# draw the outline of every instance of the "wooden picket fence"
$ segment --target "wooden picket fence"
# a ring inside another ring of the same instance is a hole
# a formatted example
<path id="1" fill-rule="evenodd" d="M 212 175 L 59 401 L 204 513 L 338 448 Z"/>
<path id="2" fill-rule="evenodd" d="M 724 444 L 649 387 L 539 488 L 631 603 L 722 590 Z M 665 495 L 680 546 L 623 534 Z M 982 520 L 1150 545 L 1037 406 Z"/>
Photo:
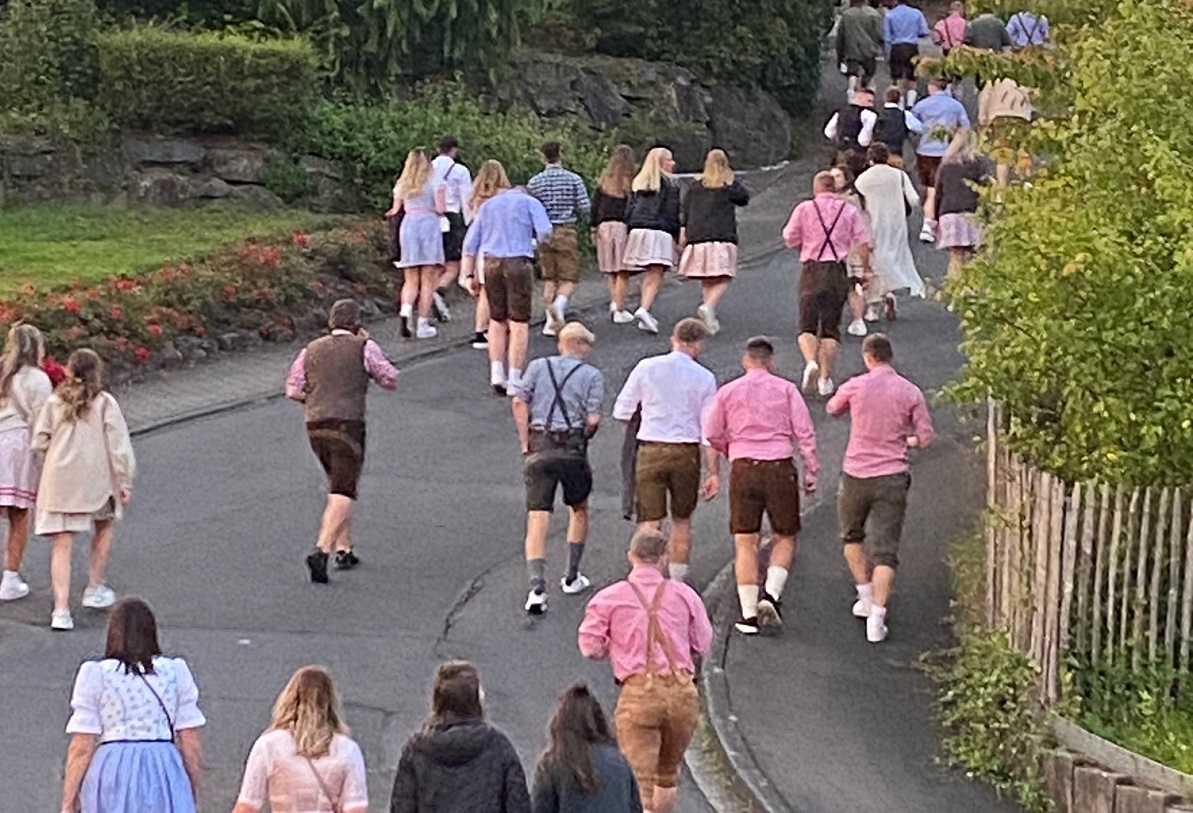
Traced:
<path id="1" fill-rule="evenodd" d="M 1007 630 L 1014 645 L 1038 666 L 1042 677 L 1040 701 L 1049 706 L 1059 698 L 1066 657 L 1076 656 L 1082 663 L 1115 665 L 1136 670 L 1166 662 L 1181 676 L 1190 672 L 1190 642 L 1193 635 L 1193 501 L 1187 488 L 1126 488 L 1100 483 L 1069 483 L 1031 466 L 1010 451 L 1000 432 L 1002 418 L 996 405 L 991 404 L 988 421 L 988 519 L 986 525 L 986 621 Z"/>

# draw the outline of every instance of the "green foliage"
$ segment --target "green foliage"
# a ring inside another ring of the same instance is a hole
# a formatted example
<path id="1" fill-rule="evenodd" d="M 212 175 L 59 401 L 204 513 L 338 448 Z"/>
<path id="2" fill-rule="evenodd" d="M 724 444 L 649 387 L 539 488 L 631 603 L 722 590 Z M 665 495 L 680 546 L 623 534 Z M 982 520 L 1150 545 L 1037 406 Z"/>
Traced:
<path id="1" fill-rule="evenodd" d="M 1193 10 L 1181 0 L 1122 1 L 1095 21 L 1068 33 L 1064 47 L 1073 102 L 1066 115 L 1034 127 L 1050 150 L 1049 163 L 1026 188 L 1009 190 L 995 210 L 985 249 L 953 285 L 954 309 L 961 315 L 969 364 L 956 394 L 976 401 L 992 394 L 1011 415 L 1010 443 L 1032 463 L 1074 481 L 1093 478 L 1138 485 L 1193 483 L 1193 379 L 1189 348 L 1193 345 L 1193 323 L 1185 306 L 1193 277 L 1193 109 L 1171 102 L 1186 91 L 1191 76 L 1187 55 L 1193 47 Z"/>
<path id="2" fill-rule="evenodd" d="M 287 203 L 295 203 L 313 192 L 314 184 L 312 178 L 292 157 L 274 157 L 266 164 L 263 174 L 263 181 L 266 188 L 275 193 Z"/>
<path id="3" fill-rule="evenodd" d="M 104 31 L 98 38 L 102 79 L 98 102 L 119 126 L 161 133 L 206 134 L 229 133 L 244 137 L 282 139 L 307 126 L 316 96 L 316 59 L 310 46 L 301 39 L 258 41 L 239 35 L 174 31 L 155 26 L 142 26 L 124 30 Z"/>
<path id="4" fill-rule="evenodd" d="M 97 0 L 97 8 L 103 18 L 123 22 L 130 19 L 168 21 L 173 24 L 211 29 L 221 29 L 255 20 L 257 9 L 257 0 Z"/>
<path id="5" fill-rule="evenodd" d="M 0 28 L 0 97 L 7 109 L 41 112 L 74 99 L 90 99 L 94 94 L 98 77 L 98 65 L 95 42 L 95 8 L 93 0 L 13 0 L 6 8 Z"/>

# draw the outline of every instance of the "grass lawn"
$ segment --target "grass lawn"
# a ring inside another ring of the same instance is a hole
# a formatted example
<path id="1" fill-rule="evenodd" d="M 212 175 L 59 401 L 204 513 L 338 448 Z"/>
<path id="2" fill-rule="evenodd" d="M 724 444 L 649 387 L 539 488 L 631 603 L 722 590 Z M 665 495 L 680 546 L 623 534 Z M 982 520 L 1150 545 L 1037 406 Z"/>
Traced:
<path id="1" fill-rule="evenodd" d="M 77 280 L 100 280 L 118 274 L 151 270 L 168 261 L 182 260 L 251 236 L 279 236 L 336 220 L 332 217 L 299 210 L 263 212 L 227 205 L 216 205 L 195 209 L 133 208 L 117 209 L 91 205 L 49 205 L 0 209 L 0 295 L 12 294 L 30 282 L 42 289 Z"/>

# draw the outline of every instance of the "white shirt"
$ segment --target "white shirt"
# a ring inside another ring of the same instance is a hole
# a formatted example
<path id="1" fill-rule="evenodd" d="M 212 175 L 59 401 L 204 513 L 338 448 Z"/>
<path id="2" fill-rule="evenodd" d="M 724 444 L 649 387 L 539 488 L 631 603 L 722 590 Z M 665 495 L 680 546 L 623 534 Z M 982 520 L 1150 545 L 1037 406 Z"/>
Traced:
<path id="1" fill-rule="evenodd" d="M 867 109 L 860 112 L 861 128 L 857 141 L 860 146 L 867 147 L 872 143 L 874 129 L 877 122 L 877 114 L 872 110 Z M 834 113 L 824 129 L 824 135 L 831 141 L 836 141 L 839 118 L 839 113 Z"/>
<path id="2" fill-rule="evenodd" d="M 32 427 L 53 390 L 49 377 L 44 371 L 37 367 L 25 366 L 14 375 L 11 381 L 9 397 L 4 399 L 0 405 L 0 432 Z"/>
<path id="3" fill-rule="evenodd" d="M 270 730 L 261 735 L 252 748 L 247 761 L 238 802 L 259 811 L 268 802 L 273 813 L 332 813 L 333 809 L 349 813 L 366 810 L 368 804 L 366 770 L 360 747 L 346 735 L 334 735 L 328 755 L 310 760 L 297 754 L 292 734 L 286 730 Z M 329 800 L 323 786 L 336 797 Z"/>
<path id="4" fill-rule="evenodd" d="M 716 380 L 713 374 L 685 353 L 674 351 L 667 354 L 643 359 L 632 370 L 615 402 L 613 413 L 615 420 L 629 421 L 640 405 L 642 409 L 642 421 L 637 437 L 639 441 L 669 443 L 701 443 L 703 420 L 716 395 Z"/>
<path id="5" fill-rule="evenodd" d="M 473 182 L 469 170 L 463 165 L 446 155 L 439 155 L 432 162 L 432 168 L 438 183 L 444 185 L 446 211 L 465 214 L 467 219 L 468 214 L 466 201 L 470 198 Z"/>
<path id="6" fill-rule="evenodd" d="M 154 673 L 141 676 L 127 672 L 119 661 L 112 659 L 83 662 L 77 675 L 71 701 L 73 712 L 65 732 L 97 735 L 101 741 L 168 741 L 172 740 L 171 721 L 175 731 L 203 726 L 206 721 L 197 704 L 199 691 L 185 660 L 158 656 L 153 658 Z"/>

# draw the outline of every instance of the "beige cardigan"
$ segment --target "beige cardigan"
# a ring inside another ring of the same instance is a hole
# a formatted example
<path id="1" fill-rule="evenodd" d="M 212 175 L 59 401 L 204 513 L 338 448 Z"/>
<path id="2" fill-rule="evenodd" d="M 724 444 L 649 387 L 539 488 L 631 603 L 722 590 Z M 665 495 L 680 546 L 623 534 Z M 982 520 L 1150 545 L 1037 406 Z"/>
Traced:
<path id="1" fill-rule="evenodd" d="M 0 432 L 27 427 L 32 428 L 45 403 L 51 395 L 53 387 L 47 374 L 41 368 L 26 366 L 17 372 L 12 379 L 9 397 L 0 401 Z"/>
<path id="2" fill-rule="evenodd" d="M 127 425 L 117 402 L 109 393 L 102 392 L 93 400 L 86 414 L 75 423 L 66 418 L 66 406 L 57 394 L 51 395 L 35 424 L 33 442 L 34 452 L 44 459 L 38 499 L 38 511 L 73 514 L 89 514 L 101 510 L 110 498 L 115 498 L 117 510 L 120 506 L 119 490 L 131 487 L 135 471 L 135 458 Z"/>

